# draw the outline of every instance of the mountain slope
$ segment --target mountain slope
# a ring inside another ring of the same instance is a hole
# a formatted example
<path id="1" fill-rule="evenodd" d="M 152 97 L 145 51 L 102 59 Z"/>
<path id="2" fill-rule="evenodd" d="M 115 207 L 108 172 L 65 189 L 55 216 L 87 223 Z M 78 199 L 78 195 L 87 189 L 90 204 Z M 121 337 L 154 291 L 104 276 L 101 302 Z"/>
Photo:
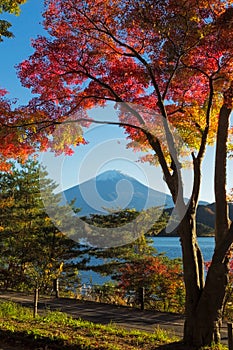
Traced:
<path id="1" fill-rule="evenodd" d="M 108 214 L 110 210 L 120 210 L 128 208 L 133 208 L 138 211 L 152 207 L 158 206 L 165 210 L 170 215 L 174 205 L 171 196 L 153 189 L 149 188 L 134 178 L 115 170 L 112 171 L 107 171 L 83 183 L 68 189 L 63 192 L 63 205 L 66 201 L 70 203 L 73 199 L 75 207 L 81 209 L 79 216 L 88 216 L 91 214 L 100 214 L 104 215 Z M 199 235 L 208 235 L 213 234 L 215 222 L 215 203 L 210 204 L 205 202 L 199 202 L 197 213 L 197 229 Z M 233 204 L 229 204 L 229 209 L 230 217 L 233 221 Z M 176 235 L 176 231 L 174 231 L 168 235 Z M 161 235 L 166 235 L 165 231 L 161 231 Z"/>
<path id="2" fill-rule="evenodd" d="M 139 211 L 155 206 L 160 206 L 164 208 L 168 208 L 173 206 L 172 197 L 156 190 L 149 188 L 134 178 L 115 170 L 111 171 L 107 171 L 85 182 L 68 189 L 63 192 L 63 197 L 68 203 L 75 199 L 75 205 L 77 208 L 81 208 L 80 214 L 81 216 L 93 214 L 106 214 L 109 212 L 104 209 L 114 210 L 128 208 L 134 208 Z"/>

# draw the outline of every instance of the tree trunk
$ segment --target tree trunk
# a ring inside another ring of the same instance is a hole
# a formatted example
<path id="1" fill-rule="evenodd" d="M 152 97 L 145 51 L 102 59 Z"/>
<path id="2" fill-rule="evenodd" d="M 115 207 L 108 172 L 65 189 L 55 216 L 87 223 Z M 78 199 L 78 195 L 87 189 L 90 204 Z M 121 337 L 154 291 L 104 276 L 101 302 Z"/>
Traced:
<path id="1" fill-rule="evenodd" d="M 227 247 L 223 247 L 222 252 L 216 251 L 213 257 L 212 263 L 207 275 L 206 281 L 204 284 L 204 273 L 203 258 L 197 242 L 195 224 L 195 215 L 187 212 L 179 228 L 180 233 L 183 257 L 184 279 L 186 291 L 185 310 L 184 341 L 187 345 L 199 347 L 209 345 L 213 342 L 220 342 L 220 329 L 222 322 L 223 308 L 226 289 L 228 281 L 228 260 L 227 255 L 224 259 L 224 250 L 227 251 Z"/>
<path id="2" fill-rule="evenodd" d="M 226 289 L 228 281 L 228 260 L 227 258 L 222 262 L 213 262 L 211 265 L 207 275 L 205 287 L 202 293 L 194 315 L 195 324 L 194 335 L 194 340 L 193 344 L 199 347 L 205 345 L 209 345 L 213 342 L 217 343 L 221 341 L 220 330 L 222 324 L 223 310 L 224 301 L 225 297 Z"/>
<path id="3" fill-rule="evenodd" d="M 196 323 L 194 317 L 195 312 L 204 286 L 204 264 L 202 255 L 198 245 L 196 234 L 195 217 L 195 212 L 188 210 L 183 219 L 178 229 L 181 241 L 182 252 L 183 260 L 184 280 L 186 292 L 185 307 L 185 314 L 184 337 L 184 342 L 188 344 L 193 345 L 195 340 L 195 331 Z"/>
<path id="4" fill-rule="evenodd" d="M 209 270 L 206 278 L 205 287 L 201 280 L 201 264 L 203 260 L 198 248 L 196 246 L 196 242 L 194 216 L 188 212 L 182 225 L 180 234 L 182 242 L 184 270 L 184 275 L 186 290 L 186 316 L 184 334 L 184 339 L 186 343 L 198 347 L 209 345 L 213 342 L 219 343 L 220 339 L 220 330 L 222 322 L 224 304 L 229 274 L 229 258 L 228 253 L 233 240 L 233 224 L 229 222 L 227 201 L 226 198 L 226 166 L 229 119 L 232 107 L 233 82 L 230 87 L 226 92 L 224 96 L 224 103 L 220 111 L 218 126 L 216 150 L 215 171 L 215 193 L 216 205 L 215 250 Z M 195 213 L 194 205 L 193 207 L 193 213 Z"/>

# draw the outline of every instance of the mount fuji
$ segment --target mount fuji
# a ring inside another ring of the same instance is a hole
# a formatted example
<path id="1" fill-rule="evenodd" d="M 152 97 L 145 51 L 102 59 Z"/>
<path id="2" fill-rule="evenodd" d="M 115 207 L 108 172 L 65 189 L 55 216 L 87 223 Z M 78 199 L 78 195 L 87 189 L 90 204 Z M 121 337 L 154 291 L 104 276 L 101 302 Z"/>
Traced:
<path id="1" fill-rule="evenodd" d="M 173 201 L 171 196 L 148 187 L 132 177 L 124 174 L 116 170 L 110 170 L 96 176 L 96 177 L 68 189 L 62 193 L 63 199 L 63 203 L 74 201 L 75 208 L 80 208 L 79 216 L 88 216 L 92 214 L 100 214 L 105 215 L 109 213 L 109 211 L 115 210 L 117 211 L 125 209 L 135 209 L 138 211 L 152 207 L 170 208 L 174 206 Z"/>

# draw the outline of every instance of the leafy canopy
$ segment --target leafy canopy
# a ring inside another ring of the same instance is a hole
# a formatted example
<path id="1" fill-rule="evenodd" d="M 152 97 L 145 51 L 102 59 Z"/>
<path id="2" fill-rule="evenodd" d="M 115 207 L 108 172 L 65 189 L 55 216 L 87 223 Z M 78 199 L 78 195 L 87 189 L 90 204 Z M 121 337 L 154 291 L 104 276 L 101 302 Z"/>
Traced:
<path id="1" fill-rule="evenodd" d="M 87 111 L 96 106 L 103 106 L 109 101 L 133 104 L 133 108 L 124 111 L 118 106 L 120 121 L 132 125 L 124 128 L 133 141 L 130 145 L 134 147 L 139 145 L 145 150 L 152 145 L 145 130 L 156 136 L 159 132 L 156 117 L 158 113 L 169 120 L 180 132 L 182 139 L 193 149 L 199 150 L 206 141 L 213 143 L 216 132 L 217 118 L 223 98 L 223 93 L 230 83 L 232 72 L 232 40 L 227 40 L 232 27 L 232 14 L 231 1 L 212 1 L 198 0 L 178 1 L 173 0 L 163 1 L 103 1 L 83 0 L 76 3 L 72 1 L 47 0 L 44 15 L 44 26 L 50 36 L 46 37 L 39 36 L 33 43 L 35 52 L 19 66 L 19 76 L 23 85 L 29 88 L 38 96 L 30 102 L 30 110 L 34 115 L 34 122 L 40 123 L 36 130 L 41 141 L 41 122 L 49 134 L 54 133 L 54 124 L 70 118 L 77 120 L 89 119 Z M 63 146 L 67 149 L 69 143 L 76 145 L 76 140 L 68 136 L 72 134 L 69 129 L 66 136 L 67 143 L 56 146 L 56 151 Z M 143 106 L 143 109 L 135 106 Z"/>
<path id="2" fill-rule="evenodd" d="M 32 145 L 42 151 L 51 147 L 57 152 L 73 153 L 69 145 L 78 145 L 84 142 L 80 125 L 88 126 L 84 119 L 90 120 L 86 111 L 94 107 L 104 105 L 109 101 L 126 103 L 128 110 L 122 110 L 121 106 L 117 106 L 121 123 L 125 125 L 126 132 L 132 141 L 129 146 L 146 150 L 151 146 L 156 152 L 156 156 L 147 155 L 145 159 L 153 162 L 159 159 L 160 163 L 170 155 L 162 141 L 159 148 L 155 141 L 163 130 L 158 126 L 157 115 L 161 115 L 179 130 L 181 137 L 191 149 L 199 151 L 202 157 L 205 142 L 213 143 L 215 138 L 218 113 L 223 100 L 223 94 L 230 84 L 232 73 L 232 41 L 228 39 L 232 29 L 232 1 L 216 1 L 194 0 L 182 1 L 178 3 L 174 0 L 162 1 L 103 1 L 83 0 L 76 3 L 69 0 L 63 1 L 47 0 L 45 3 L 44 26 L 50 36 L 40 36 L 33 41 L 34 53 L 19 66 L 18 74 L 24 86 L 29 88 L 38 96 L 31 100 L 28 107 L 14 114 L 14 118 L 9 121 L 5 115 L 3 124 L 9 126 L 6 133 L 13 132 L 12 144 L 30 143 L 30 147 L 24 153 L 31 152 Z M 68 119 L 82 121 L 74 133 L 74 125 L 65 124 L 56 134 L 54 126 Z M 165 153 L 159 157 L 160 147 Z M 172 170 L 172 163 L 167 170 L 164 166 L 165 171 Z M 13 154 L 5 152 L 4 157 Z M 148 132 L 154 136 L 152 141 Z"/>

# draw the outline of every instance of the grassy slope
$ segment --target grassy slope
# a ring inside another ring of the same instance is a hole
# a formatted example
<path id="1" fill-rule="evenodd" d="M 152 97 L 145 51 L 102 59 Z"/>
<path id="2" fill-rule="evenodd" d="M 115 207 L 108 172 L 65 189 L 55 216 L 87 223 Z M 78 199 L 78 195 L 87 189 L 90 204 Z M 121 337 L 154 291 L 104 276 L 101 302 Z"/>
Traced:
<path id="1" fill-rule="evenodd" d="M 21 350 L 31 350 L 35 349 L 46 350 L 80 350 L 138 350 L 143 349 L 150 350 L 159 349 L 163 350 L 170 349 L 175 350 L 182 349 L 181 343 L 175 343 L 176 339 L 168 335 L 168 333 L 157 328 L 153 333 L 149 333 L 138 331 L 128 331 L 113 325 L 107 325 L 94 324 L 86 321 L 73 319 L 64 313 L 47 311 L 46 315 L 33 318 L 31 309 L 24 308 L 11 302 L 0 302 L 0 346 L 5 343 L 13 349 Z M 216 350 L 221 348 L 215 347 Z"/>

